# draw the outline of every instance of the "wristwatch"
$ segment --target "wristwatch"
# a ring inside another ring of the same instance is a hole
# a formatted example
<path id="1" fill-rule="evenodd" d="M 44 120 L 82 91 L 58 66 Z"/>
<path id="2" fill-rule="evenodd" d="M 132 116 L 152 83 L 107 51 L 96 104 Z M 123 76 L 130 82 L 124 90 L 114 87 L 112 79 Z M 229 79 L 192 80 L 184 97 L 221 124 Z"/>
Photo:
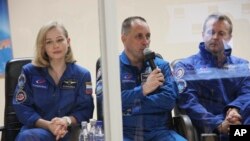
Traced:
<path id="1" fill-rule="evenodd" d="M 70 126 L 72 122 L 70 117 L 66 116 L 62 117 L 67 121 L 67 125 Z"/>

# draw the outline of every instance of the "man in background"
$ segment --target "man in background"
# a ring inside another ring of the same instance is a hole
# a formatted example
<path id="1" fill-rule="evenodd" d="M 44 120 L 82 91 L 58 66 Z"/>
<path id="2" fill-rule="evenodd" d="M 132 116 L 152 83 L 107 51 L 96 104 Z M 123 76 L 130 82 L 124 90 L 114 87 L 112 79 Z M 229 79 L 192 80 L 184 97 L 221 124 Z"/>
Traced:
<path id="1" fill-rule="evenodd" d="M 180 95 L 178 102 L 179 108 L 185 111 L 190 117 L 194 125 L 198 128 L 198 132 L 203 133 L 210 133 L 214 132 L 219 134 L 220 140 L 227 141 L 230 128 L 230 125 L 235 125 L 244 124 L 243 111 L 242 107 L 246 102 L 250 100 L 250 82 L 248 61 L 231 55 L 232 48 L 228 44 L 232 37 L 233 26 L 229 17 L 222 14 L 210 14 L 204 22 L 202 36 L 204 41 L 199 44 L 199 52 L 196 54 L 181 60 L 174 67 L 174 71 L 178 84 Z"/>

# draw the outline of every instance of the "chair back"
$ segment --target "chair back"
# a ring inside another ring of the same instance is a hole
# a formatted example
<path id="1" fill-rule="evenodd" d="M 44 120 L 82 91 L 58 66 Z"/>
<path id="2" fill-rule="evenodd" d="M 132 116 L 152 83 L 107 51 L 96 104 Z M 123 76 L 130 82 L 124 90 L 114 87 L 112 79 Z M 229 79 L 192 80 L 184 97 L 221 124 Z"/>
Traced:
<path id="1" fill-rule="evenodd" d="M 102 93 L 102 81 L 101 66 L 101 59 L 100 56 L 96 62 L 96 89 L 95 87 L 96 100 L 97 104 L 96 102 L 97 112 L 97 120 L 103 120 L 103 101 L 102 103 L 103 98 L 102 94 L 99 93 Z"/>
<path id="2" fill-rule="evenodd" d="M 189 140 L 196 141 L 217 141 L 218 139 L 218 138 L 217 134 L 213 133 L 205 133 L 199 134 L 198 130 L 197 129 L 192 123 L 191 119 L 188 116 L 187 112 L 185 110 L 181 109 L 177 106 L 174 107 L 172 114 L 178 117 L 182 116 L 186 116 L 189 118 L 182 118 L 186 120 L 185 122 L 189 124 L 191 124 L 190 125 L 189 129 L 188 129 L 181 127 L 184 124 L 180 124 L 177 126 L 177 130 L 184 136 Z M 175 65 L 177 64 L 185 58 L 181 58 L 179 59 L 173 60 L 170 65 L 174 75 L 178 75 L 178 72 L 174 72 Z M 180 122 L 181 120 L 177 121 Z M 176 81 L 178 81 L 177 78 Z"/>
<path id="3" fill-rule="evenodd" d="M 22 125 L 18 120 L 14 109 L 12 105 L 12 101 L 17 83 L 19 75 L 20 75 L 22 68 L 24 65 L 31 62 L 31 58 L 16 58 L 18 59 L 13 59 L 7 62 L 6 66 L 5 75 L 5 100 L 4 119 L 4 126 L 5 130 L 3 130 L 2 135 L 2 141 L 14 141 Z"/>

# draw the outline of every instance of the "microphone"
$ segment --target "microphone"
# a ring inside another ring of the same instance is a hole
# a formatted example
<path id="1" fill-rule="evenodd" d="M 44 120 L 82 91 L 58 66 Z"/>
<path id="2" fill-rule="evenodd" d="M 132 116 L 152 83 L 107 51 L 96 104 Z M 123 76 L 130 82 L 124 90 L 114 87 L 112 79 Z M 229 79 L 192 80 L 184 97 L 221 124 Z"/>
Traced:
<path id="1" fill-rule="evenodd" d="M 145 61 L 148 61 L 150 66 L 152 70 L 156 69 L 156 66 L 154 62 L 155 56 L 155 52 L 152 52 L 148 47 L 144 49 L 143 52 L 145 59 Z"/>

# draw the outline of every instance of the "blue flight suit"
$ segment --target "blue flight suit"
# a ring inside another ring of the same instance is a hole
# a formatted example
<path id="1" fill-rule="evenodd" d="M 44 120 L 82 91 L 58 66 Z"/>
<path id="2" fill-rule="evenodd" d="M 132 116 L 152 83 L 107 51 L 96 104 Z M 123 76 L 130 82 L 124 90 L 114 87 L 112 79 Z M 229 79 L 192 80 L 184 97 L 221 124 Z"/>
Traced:
<path id="1" fill-rule="evenodd" d="M 94 104 L 93 105 L 92 90 L 91 77 L 90 73 L 87 69 L 83 68 L 78 65 L 74 63 L 68 63 L 66 69 L 61 78 L 57 86 L 48 72 L 48 68 L 36 67 L 31 63 L 24 66 L 21 74 L 19 77 L 18 82 L 13 100 L 13 105 L 15 109 L 17 116 L 19 120 L 23 125 L 23 126 L 16 140 L 20 141 L 41 139 L 43 141 L 55 141 L 55 137 L 50 131 L 40 128 L 35 128 L 35 122 L 40 118 L 51 121 L 54 117 L 73 116 L 76 118 L 78 125 L 83 121 L 87 121 L 93 116 Z M 61 140 L 62 141 L 67 141 L 69 137 L 70 132 Z"/>
<path id="2" fill-rule="evenodd" d="M 227 109 L 231 107 L 234 107 L 238 109 L 241 115 L 243 115 L 243 110 L 242 108 L 245 103 L 250 100 L 250 90 L 249 63 L 245 60 L 231 55 L 231 49 L 225 50 L 226 59 L 222 67 L 219 67 L 214 56 L 206 50 L 203 41 L 199 46 L 200 52 L 180 61 L 174 66 L 174 73 L 178 86 L 180 94 L 178 101 L 179 108 L 185 111 L 190 117 L 193 123 L 198 129 L 199 132 L 205 132 L 207 133 L 216 132 L 216 128 L 222 123 L 225 118 Z M 228 136 L 226 135 L 222 135 L 220 140 L 227 140 Z"/>
<path id="3" fill-rule="evenodd" d="M 122 103 L 123 123 L 123 127 L 124 141 L 185 141 L 185 139 L 173 130 L 168 128 L 169 122 L 171 119 L 171 111 L 175 105 L 177 97 L 177 87 L 173 77 L 168 63 L 157 57 L 154 62 L 161 70 L 165 77 L 164 85 L 160 87 L 151 94 L 145 97 L 142 92 L 142 85 L 146 80 L 147 77 L 152 70 L 149 65 L 145 63 L 141 71 L 136 67 L 131 65 L 124 51 L 120 56 L 120 75 L 121 85 Z M 98 80 L 96 88 L 97 96 L 97 100 L 101 103 L 102 97 L 102 84 L 100 74 L 98 71 L 97 76 L 97 80 Z"/>
<path id="4" fill-rule="evenodd" d="M 249 125 L 250 125 L 250 101 L 246 103 L 245 103 L 242 109 L 243 109 L 242 112 L 243 110 L 242 114 L 242 117 L 244 121 L 244 124 Z"/>

